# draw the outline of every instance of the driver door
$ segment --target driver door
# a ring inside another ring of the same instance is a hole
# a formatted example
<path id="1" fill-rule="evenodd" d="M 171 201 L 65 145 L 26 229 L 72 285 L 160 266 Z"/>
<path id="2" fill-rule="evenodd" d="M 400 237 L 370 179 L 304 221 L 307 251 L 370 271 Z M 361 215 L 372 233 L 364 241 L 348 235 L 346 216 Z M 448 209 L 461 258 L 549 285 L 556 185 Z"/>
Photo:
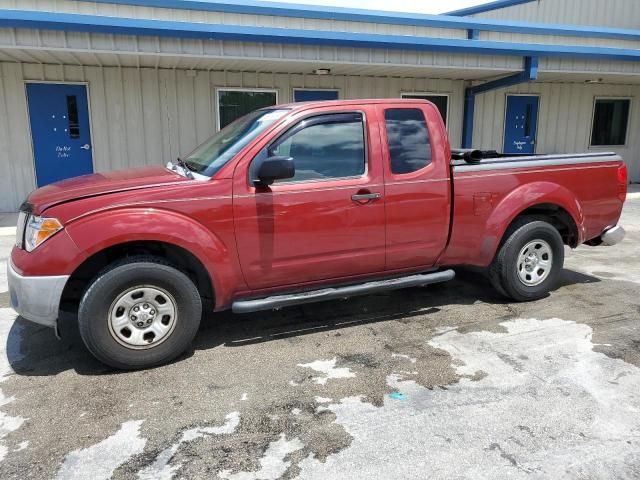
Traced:
<path id="1" fill-rule="evenodd" d="M 359 107 L 357 112 L 329 107 L 302 117 L 285 127 L 251 157 L 240 162 L 234 173 L 234 221 L 240 264 L 247 283 L 254 290 L 325 281 L 385 271 L 385 225 L 384 186 L 382 174 L 381 149 L 378 132 L 373 135 L 368 131 L 367 118 L 373 118 L 376 110 Z M 269 156 L 291 156 L 295 162 L 296 174 L 290 179 L 277 181 L 269 187 L 255 187 L 249 184 L 248 172 L 254 159 L 265 154 Z"/>

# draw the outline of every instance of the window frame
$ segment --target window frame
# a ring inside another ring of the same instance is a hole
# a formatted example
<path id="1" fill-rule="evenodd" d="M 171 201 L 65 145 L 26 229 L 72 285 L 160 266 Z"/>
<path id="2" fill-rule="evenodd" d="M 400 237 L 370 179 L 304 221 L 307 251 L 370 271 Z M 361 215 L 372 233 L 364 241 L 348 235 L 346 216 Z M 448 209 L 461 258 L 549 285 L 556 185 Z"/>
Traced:
<path id="1" fill-rule="evenodd" d="M 443 93 L 421 92 L 401 92 L 401 99 L 413 100 L 406 96 L 423 96 L 442 97 L 446 97 L 447 101 L 446 117 L 445 126 L 448 130 L 448 126 L 450 117 L 450 101 L 451 93 Z"/>
<path id="2" fill-rule="evenodd" d="M 297 119 L 296 122 L 290 125 L 275 138 L 262 148 L 252 159 L 247 170 L 247 181 L 249 186 L 252 186 L 250 179 L 250 174 L 253 163 L 263 154 L 268 154 L 269 149 L 283 137 L 288 135 L 290 131 L 298 127 L 300 123 L 310 118 L 322 116 L 329 116 L 343 114 L 360 114 L 362 119 L 364 150 L 364 172 L 360 175 L 338 177 L 334 177 L 323 179 L 297 180 L 281 180 L 271 186 L 276 186 L 325 183 L 334 181 L 353 180 L 362 179 L 367 177 L 369 173 L 369 139 L 367 118 L 365 110 L 340 110 L 328 111 L 320 113 L 311 113 Z"/>
<path id="3" fill-rule="evenodd" d="M 220 122 L 220 100 L 219 93 L 227 91 L 236 92 L 244 92 L 267 93 L 275 93 L 275 103 L 271 106 L 276 107 L 279 103 L 279 93 L 278 89 L 270 88 L 264 88 L 228 87 L 215 87 L 214 91 L 215 95 L 214 101 L 215 103 L 216 127 L 216 131 L 221 131 Z"/>
<path id="4" fill-rule="evenodd" d="M 295 91 L 325 91 L 336 92 L 337 96 L 337 100 L 341 100 L 341 89 L 337 88 L 323 88 L 303 87 L 293 87 L 291 91 L 291 99 L 292 103 L 298 103 L 295 99 Z"/>
<path id="5" fill-rule="evenodd" d="M 627 148 L 628 146 L 632 114 L 633 102 L 633 97 L 623 96 L 594 96 L 592 107 L 592 112 L 591 121 L 589 127 L 589 142 L 588 149 L 599 149 L 615 147 L 622 148 Z M 629 102 L 629 109 L 627 117 L 627 122 L 624 142 L 623 144 L 593 145 L 593 135 L 596 107 L 598 100 L 625 100 Z"/>

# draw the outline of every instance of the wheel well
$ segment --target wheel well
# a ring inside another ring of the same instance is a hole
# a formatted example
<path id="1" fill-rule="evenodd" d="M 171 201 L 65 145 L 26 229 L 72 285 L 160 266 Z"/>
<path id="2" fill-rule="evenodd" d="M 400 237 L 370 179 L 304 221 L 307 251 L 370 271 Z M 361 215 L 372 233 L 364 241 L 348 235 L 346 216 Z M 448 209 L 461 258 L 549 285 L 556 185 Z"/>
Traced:
<path id="1" fill-rule="evenodd" d="M 211 279 L 207 271 L 200 261 L 192 254 L 183 248 L 169 243 L 153 241 L 136 241 L 115 245 L 98 252 L 88 258 L 73 272 L 66 285 L 61 298 L 61 305 L 64 310 L 76 311 L 79 303 L 86 289 L 99 272 L 112 263 L 125 258 L 138 255 L 149 255 L 163 258 L 188 276 L 195 284 L 204 302 L 213 306 L 214 300 L 214 292 Z"/>
<path id="2" fill-rule="evenodd" d="M 540 204 L 528 208 L 521 212 L 513 219 L 512 224 L 517 220 L 525 216 L 533 216 L 538 217 L 543 220 L 547 221 L 557 229 L 563 240 L 564 244 L 574 248 L 578 246 L 578 230 L 575 222 L 571 215 L 563 208 L 554 204 Z"/>

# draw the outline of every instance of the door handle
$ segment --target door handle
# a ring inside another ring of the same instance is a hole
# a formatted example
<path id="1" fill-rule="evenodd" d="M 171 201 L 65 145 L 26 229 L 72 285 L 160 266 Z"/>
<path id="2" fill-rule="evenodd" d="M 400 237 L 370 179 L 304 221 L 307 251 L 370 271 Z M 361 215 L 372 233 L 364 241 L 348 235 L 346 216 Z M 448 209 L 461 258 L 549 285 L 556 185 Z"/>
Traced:
<path id="1" fill-rule="evenodd" d="M 381 198 L 382 195 L 379 193 L 358 193 L 360 194 L 355 194 L 351 196 L 352 201 L 362 203 L 362 202 L 366 202 L 367 203 Z"/>
<path id="2" fill-rule="evenodd" d="M 89 144 L 85 144 L 80 147 L 80 148 L 84 150 L 90 150 L 90 148 L 91 148 Z"/>

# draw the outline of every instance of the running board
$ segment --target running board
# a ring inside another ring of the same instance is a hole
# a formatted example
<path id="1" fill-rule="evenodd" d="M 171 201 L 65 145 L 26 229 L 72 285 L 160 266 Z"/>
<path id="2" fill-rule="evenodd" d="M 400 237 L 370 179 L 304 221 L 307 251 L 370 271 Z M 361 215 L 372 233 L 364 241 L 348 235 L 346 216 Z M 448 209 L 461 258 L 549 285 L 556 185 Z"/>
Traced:
<path id="1" fill-rule="evenodd" d="M 246 313 L 274 309 L 289 306 L 317 302 L 334 299 L 338 299 L 384 291 L 420 286 L 452 280 L 455 276 L 455 272 L 451 270 L 420 274 L 397 278 L 388 279 L 338 287 L 334 287 L 311 291 L 246 300 L 238 300 L 232 303 L 232 312 L 237 313 Z"/>

